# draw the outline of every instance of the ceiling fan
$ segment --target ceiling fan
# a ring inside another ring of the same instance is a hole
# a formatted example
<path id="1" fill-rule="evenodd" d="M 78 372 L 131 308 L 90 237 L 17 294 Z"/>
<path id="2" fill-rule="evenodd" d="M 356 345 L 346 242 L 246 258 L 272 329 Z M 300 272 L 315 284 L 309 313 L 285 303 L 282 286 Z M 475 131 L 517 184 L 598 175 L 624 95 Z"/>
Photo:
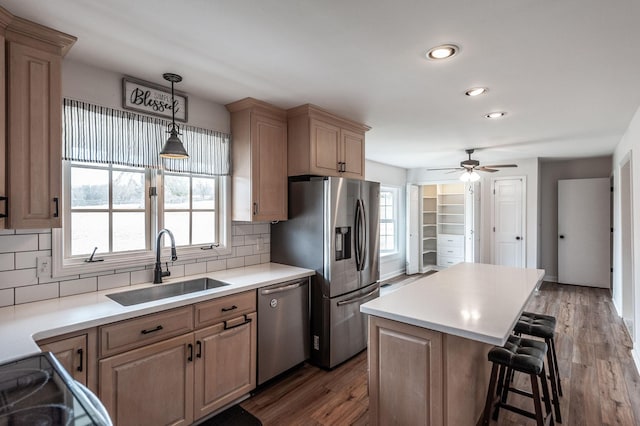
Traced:
<path id="1" fill-rule="evenodd" d="M 431 171 L 437 171 L 450 170 L 451 172 L 460 171 L 464 173 L 460 176 L 460 180 L 465 181 L 476 181 L 480 179 L 480 175 L 476 171 L 490 172 L 491 173 L 497 172 L 499 168 L 508 168 L 517 167 L 517 164 L 506 164 L 496 165 L 480 166 L 480 162 L 477 160 L 471 159 L 471 155 L 474 153 L 475 149 L 467 149 L 464 151 L 468 154 L 469 158 L 460 163 L 460 167 L 438 168 L 431 168 L 426 170 Z"/>

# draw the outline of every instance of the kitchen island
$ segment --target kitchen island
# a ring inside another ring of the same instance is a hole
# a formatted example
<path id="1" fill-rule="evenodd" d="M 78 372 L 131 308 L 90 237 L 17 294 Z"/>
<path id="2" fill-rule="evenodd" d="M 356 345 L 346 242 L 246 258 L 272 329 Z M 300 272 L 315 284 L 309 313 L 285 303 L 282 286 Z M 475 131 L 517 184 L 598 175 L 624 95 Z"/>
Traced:
<path id="1" fill-rule="evenodd" d="M 369 315 L 369 383 L 371 424 L 475 425 L 480 417 L 484 406 L 490 370 L 487 354 L 493 345 L 504 345 L 525 306 L 544 276 L 544 270 L 517 268 L 483 264 L 461 263 L 442 271 L 418 280 L 391 293 L 362 305 L 361 311 Z"/>

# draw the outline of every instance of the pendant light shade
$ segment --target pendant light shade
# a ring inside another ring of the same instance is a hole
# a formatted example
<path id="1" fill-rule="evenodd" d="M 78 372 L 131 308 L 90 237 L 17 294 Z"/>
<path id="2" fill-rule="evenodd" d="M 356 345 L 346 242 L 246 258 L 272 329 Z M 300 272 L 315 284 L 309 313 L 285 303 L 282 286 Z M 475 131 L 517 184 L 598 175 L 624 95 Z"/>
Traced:
<path id="1" fill-rule="evenodd" d="M 172 117 L 172 122 L 169 126 L 168 132 L 170 135 L 159 155 L 164 158 L 179 159 L 183 159 L 190 158 L 178 136 L 179 134 L 179 127 L 175 122 L 175 111 L 174 88 L 174 83 L 182 81 L 182 77 L 176 74 L 166 73 L 162 75 L 164 79 L 171 82 Z"/>

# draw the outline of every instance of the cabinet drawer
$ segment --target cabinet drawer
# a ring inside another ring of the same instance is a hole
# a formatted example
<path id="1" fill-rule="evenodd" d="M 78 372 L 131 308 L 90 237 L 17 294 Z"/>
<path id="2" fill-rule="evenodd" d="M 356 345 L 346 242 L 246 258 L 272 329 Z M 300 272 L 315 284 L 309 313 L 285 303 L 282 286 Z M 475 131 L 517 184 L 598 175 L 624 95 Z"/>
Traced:
<path id="1" fill-rule="evenodd" d="M 448 234 L 442 235 L 441 233 L 437 238 L 438 248 L 443 247 L 459 246 L 462 247 L 464 246 L 464 235 L 454 235 Z"/>
<path id="2" fill-rule="evenodd" d="M 256 294 L 255 290 L 245 292 L 228 296 L 197 304 L 195 310 L 195 325 L 197 328 L 202 326 L 215 324 L 228 319 L 247 313 L 252 312 L 256 310 Z"/>
<path id="3" fill-rule="evenodd" d="M 464 259 L 461 257 L 453 257 L 438 255 L 437 260 L 437 262 L 438 266 L 447 267 L 452 266 L 458 263 L 463 262 Z"/>
<path id="4" fill-rule="evenodd" d="M 447 245 L 438 247 L 437 251 L 441 256 L 450 257 L 463 258 L 464 256 L 464 247 L 462 246 L 445 246 Z"/>
<path id="5" fill-rule="evenodd" d="M 193 330 L 193 310 L 192 306 L 180 308 L 149 315 L 104 326 L 100 328 L 100 349 L 101 357 L 107 356 L 127 350 L 147 345 L 151 343 L 189 332 Z"/>

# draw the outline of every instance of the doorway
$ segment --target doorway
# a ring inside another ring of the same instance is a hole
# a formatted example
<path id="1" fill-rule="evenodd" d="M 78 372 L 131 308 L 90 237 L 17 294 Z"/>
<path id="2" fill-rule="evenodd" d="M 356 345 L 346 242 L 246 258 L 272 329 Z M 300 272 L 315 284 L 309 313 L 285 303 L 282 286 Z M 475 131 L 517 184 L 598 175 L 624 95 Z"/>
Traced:
<path id="1" fill-rule="evenodd" d="M 492 212 L 492 232 L 493 236 L 491 245 L 492 263 L 498 265 L 518 267 L 525 267 L 526 259 L 525 255 L 526 223 L 525 206 L 526 194 L 526 181 L 524 176 L 514 178 L 497 178 L 492 181 L 492 193 L 493 197 Z"/>
<path id="2" fill-rule="evenodd" d="M 633 221 L 632 198 L 632 157 L 630 152 L 623 160 L 620 170 L 620 215 L 621 221 L 620 225 L 621 247 L 621 265 L 622 309 L 622 316 L 625 324 L 631 336 L 634 336 L 635 301 L 633 271 Z"/>

